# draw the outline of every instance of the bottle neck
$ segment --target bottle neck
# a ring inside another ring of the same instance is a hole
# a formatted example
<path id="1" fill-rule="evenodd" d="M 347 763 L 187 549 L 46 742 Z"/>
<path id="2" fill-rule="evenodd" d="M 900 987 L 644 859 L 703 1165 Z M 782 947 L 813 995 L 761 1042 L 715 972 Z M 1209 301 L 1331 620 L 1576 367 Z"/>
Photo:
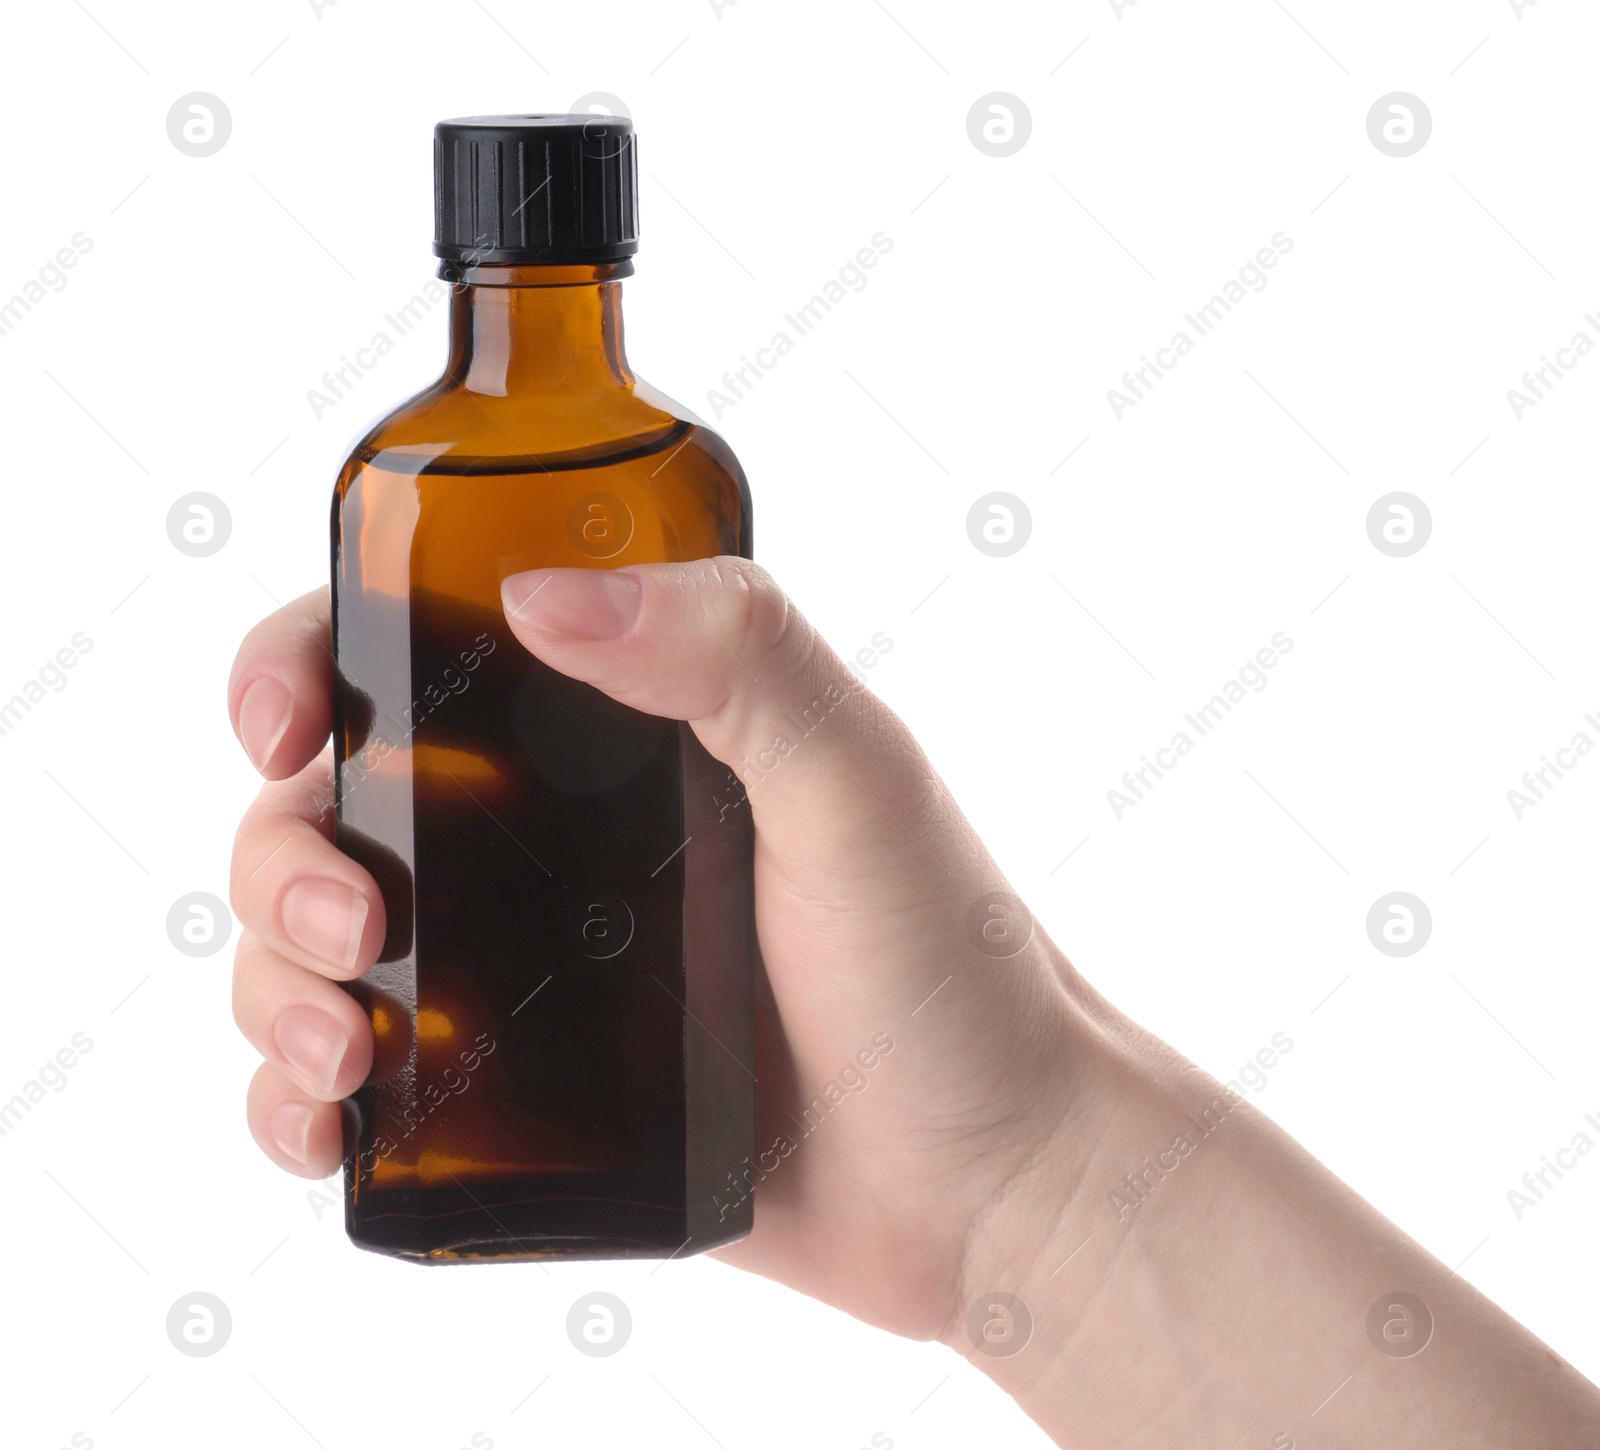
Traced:
<path id="1" fill-rule="evenodd" d="M 598 264 L 518 266 L 441 263 L 438 275 L 452 284 L 446 380 L 471 392 L 501 397 L 534 392 L 577 391 L 631 387 L 634 381 L 624 353 L 621 308 L 621 278 L 633 272 L 631 261 Z"/>

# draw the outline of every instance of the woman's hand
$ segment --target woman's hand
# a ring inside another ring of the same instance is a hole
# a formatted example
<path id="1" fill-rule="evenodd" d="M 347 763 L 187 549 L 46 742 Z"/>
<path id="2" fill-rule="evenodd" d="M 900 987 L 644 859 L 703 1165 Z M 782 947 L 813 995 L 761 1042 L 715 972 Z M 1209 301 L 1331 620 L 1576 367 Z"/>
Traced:
<path id="1" fill-rule="evenodd" d="M 510 628 L 544 662 L 646 713 L 688 720 L 709 752 L 744 781 L 756 828 L 756 915 L 768 985 L 758 996 L 757 1216 L 753 1234 L 719 1254 L 902 1335 L 939 1337 L 965 1319 L 961 1268 L 975 1227 L 1017 1174 L 1055 1140 L 1084 1064 L 1070 970 L 1038 924 L 1029 924 L 1001 874 L 902 722 L 847 668 L 759 566 L 731 557 L 611 571 L 549 569 L 507 579 L 503 593 Z M 370 876 L 332 846 L 328 599 L 318 590 L 260 623 L 243 642 L 230 682 L 229 701 L 238 737 L 269 782 L 244 818 L 235 843 L 231 897 L 243 928 L 235 967 L 235 1020 L 265 1059 L 249 1090 L 250 1129 L 265 1152 L 287 1170 L 317 1178 L 335 1171 L 340 1155 L 338 1100 L 359 1085 L 371 1065 L 371 1033 L 364 1012 L 336 984 L 370 968 L 383 938 L 383 903 Z M 801 738 L 788 717 L 808 709 L 821 723 Z"/>
<path id="2" fill-rule="evenodd" d="M 613 570 L 538 570 L 506 580 L 503 605 L 518 640 L 547 664 L 649 714 L 688 720 L 709 752 L 744 781 L 756 828 L 756 914 L 766 972 L 757 997 L 757 1209 L 752 1234 L 717 1254 L 902 1335 L 941 1338 L 991 1375 L 1062 1445 L 1409 1447 L 1600 1444 L 1600 1395 L 1556 1355 L 1387 1221 L 1261 1114 L 1097 997 L 1021 905 L 899 718 L 864 688 L 759 567 L 737 557 Z M 332 846 L 328 602 L 322 590 L 261 622 L 243 642 L 229 685 L 230 710 L 242 744 L 269 782 L 240 824 L 231 893 L 242 927 L 235 968 L 235 1018 L 265 1060 L 248 1089 L 250 1131 L 272 1160 L 302 1176 L 326 1177 L 340 1162 L 339 1102 L 371 1069 L 368 1019 L 339 985 L 373 965 L 384 934 L 383 904 L 372 878 Z M 994 718 L 984 748 L 1006 750 L 1005 719 Z M 791 719 L 808 710 L 816 724 L 797 741 Z"/>

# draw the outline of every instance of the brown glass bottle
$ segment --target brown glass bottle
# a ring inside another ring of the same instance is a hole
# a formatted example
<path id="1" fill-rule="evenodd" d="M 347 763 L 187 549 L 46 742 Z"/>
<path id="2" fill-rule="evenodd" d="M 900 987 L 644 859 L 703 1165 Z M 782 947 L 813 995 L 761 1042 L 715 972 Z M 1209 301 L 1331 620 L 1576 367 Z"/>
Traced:
<path id="1" fill-rule="evenodd" d="M 635 161 L 626 121 L 524 116 L 441 124 L 436 142 L 440 275 L 449 285 L 449 358 L 441 380 L 378 423 L 355 449 L 339 476 L 332 515 L 337 844 L 374 873 L 389 921 L 378 964 L 350 988 L 371 1014 L 377 1046 L 373 1076 L 346 1104 L 346 1227 L 358 1246 L 422 1262 L 697 1253 L 749 1231 L 750 1200 L 724 1207 L 750 1152 L 752 1117 L 753 828 L 738 779 L 710 758 L 686 725 L 628 709 L 533 659 L 509 632 L 499 598 L 505 576 L 541 566 L 602 568 L 751 552 L 750 497 L 741 468 L 719 436 L 632 375 L 623 352 L 619 280 L 632 272 Z"/>

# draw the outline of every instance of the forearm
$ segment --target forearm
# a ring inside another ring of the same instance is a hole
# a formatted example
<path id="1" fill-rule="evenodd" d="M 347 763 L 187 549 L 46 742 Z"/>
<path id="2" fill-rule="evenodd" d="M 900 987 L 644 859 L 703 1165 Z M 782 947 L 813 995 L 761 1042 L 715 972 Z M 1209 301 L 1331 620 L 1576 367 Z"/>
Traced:
<path id="1" fill-rule="evenodd" d="M 1076 1014 L 1065 1049 L 1082 1053 L 1084 1080 L 1070 1117 L 974 1233 L 961 1278 L 964 1305 L 1014 1295 L 1032 1316 L 1031 1342 L 1016 1352 L 1003 1309 L 975 1315 L 976 1345 L 963 1324 L 953 1326 L 948 1340 L 994 1378 L 1062 1446 L 1182 1444 L 1190 1450 L 1285 1450 L 1289 1447 L 1455 1447 L 1600 1443 L 1600 1393 L 1568 1364 L 1392 1225 L 1274 1124 L 1167 1048 L 1098 1009 Z"/>

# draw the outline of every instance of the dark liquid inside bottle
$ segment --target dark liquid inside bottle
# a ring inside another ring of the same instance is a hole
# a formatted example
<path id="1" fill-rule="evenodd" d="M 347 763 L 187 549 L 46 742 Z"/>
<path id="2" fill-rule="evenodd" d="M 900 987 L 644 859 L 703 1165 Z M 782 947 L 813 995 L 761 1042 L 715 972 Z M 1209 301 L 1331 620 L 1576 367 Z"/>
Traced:
<path id="1" fill-rule="evenodd" d="M 372 1079 L 347 1102 L 347 1229 L 365 1248 L 424 1261 L 693 1253 L 748 1231 L 749 1207 L 721 1209 L 750 1149 L 753 1070 L 749 989 L 754 950 L 751 817 L 737 778 L 707 755 L 687 725 L 634 711 L 531 657 L 506 625 L 498 586 L 507 574 L 550 565 L 602 566 L 749 551 L 748 512 L 717 505 L 738 475 L 720 439 L 684 421 L 670 421 L 615 448 L 507 458 L 402 446 L 358 449 L 335 501 L 334 619 L 339 846 L 371 871 L 383 893 L 389 925 L 378 965 L 351 988 L 369 1009 L 378 1050 Z"/>

